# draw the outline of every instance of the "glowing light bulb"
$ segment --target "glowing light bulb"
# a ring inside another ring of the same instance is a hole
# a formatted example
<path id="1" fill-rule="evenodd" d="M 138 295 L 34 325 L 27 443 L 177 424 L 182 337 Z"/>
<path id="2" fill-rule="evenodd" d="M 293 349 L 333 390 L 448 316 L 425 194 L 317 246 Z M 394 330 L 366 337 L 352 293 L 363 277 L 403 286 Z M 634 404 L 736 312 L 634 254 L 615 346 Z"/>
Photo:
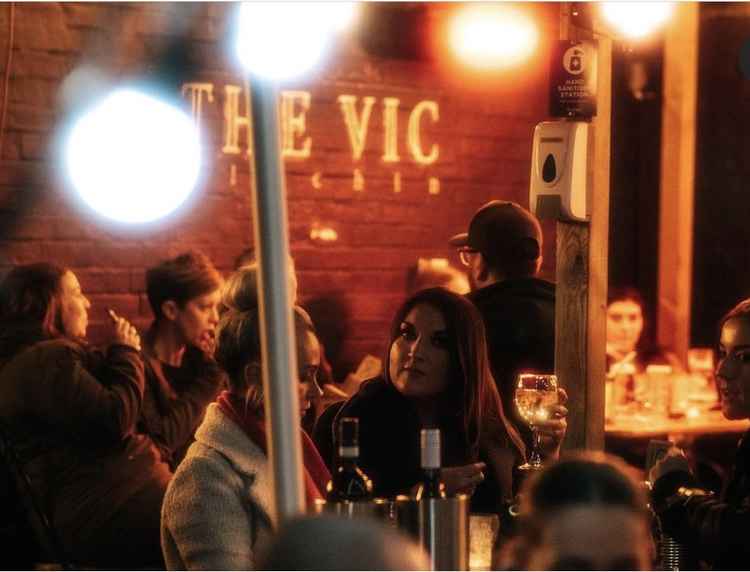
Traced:
<path id="1" fill-rule="evenodd" d="M 83 201 L 101 215 L 114 220 L 130 223 L 150 222 L 171 213 L 185 201 L 196 185 L 201 169 L 202 157 L 199 133 L 191 117 L 180 109 L 145 93 L 131 89 L 119 89 L 101 99 L 74 122 L 64 141 L 63 159 L 65 168 L 73 186 Z"/>
<path id="2" fill-rule="evenodd" d="M 668 20 L 674 10 L 674 4 L 670 2 L 649 1 L 633 2 L 615 1 L 617 2 L 601 2 L 601 8 L 602 14 L 608 23 L 626 36 L 635 39 L 642 38 L 652 33 Z"/>
<path id="3" fill-rule="evenodd" d="M 505 6 L 479 4 L 464 7 L 456 14 L 449 26 L 449 41 L 451 48 L 458 58 L 467 66 L 479 69 L 500 69 L 512 67 L 526 60 L 535 51 L 538 41 L 538 31 L 534 23 L 523 13 Z"/>
<path id="4" fill-rule="evenodd" d="M 314 68 L 330 47 L 333 35 L 350 24 L 354 17 L 356 4 L 352 2 L 275 2 L 244 2 L 239 5 L 235 52 L 241 65 L 250 73 L 270 79 L 279 80 L 296 77 Z"/>

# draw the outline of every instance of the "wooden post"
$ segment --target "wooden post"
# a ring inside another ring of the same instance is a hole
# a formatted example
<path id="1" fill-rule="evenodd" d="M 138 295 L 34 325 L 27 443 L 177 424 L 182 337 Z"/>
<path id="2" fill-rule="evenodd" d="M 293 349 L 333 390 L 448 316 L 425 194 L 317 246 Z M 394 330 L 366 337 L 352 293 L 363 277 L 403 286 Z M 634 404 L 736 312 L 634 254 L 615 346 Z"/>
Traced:
<path id="1" fill-rule="evenodd" d="M 587 223 L 557 222 L 556 297 L 556 370 L 561 386 L 567 390 L 569 397 L 568 433 L 564 445 L 564 449 L 604 449 L 604 393 L 606 358 L 605 342 L 608 257 L 611 97 L 611 40 L 590 31 L 576 29 L 570 22 L 570 3 L 561 3 L 561 39 L 584 39 L 593 38 L 598 40 L 597 71 L 597 114 L 590 125 L 587 155 L 587 185 L 591 186 L 591 221 Z"/>
<path id="2" fill-rule="evenodd" d="M 660 208 L 657 337 L 658 344 L 670 349 L 686 364 L 690 341 L 690 320 L 693 245 L 693 220 L 695 173 L 695 137 L 698 70 L 698 34 L 699 6 L 694 3 L 676 3 L 674 15 L 665 34 L 661 151 Z"/>

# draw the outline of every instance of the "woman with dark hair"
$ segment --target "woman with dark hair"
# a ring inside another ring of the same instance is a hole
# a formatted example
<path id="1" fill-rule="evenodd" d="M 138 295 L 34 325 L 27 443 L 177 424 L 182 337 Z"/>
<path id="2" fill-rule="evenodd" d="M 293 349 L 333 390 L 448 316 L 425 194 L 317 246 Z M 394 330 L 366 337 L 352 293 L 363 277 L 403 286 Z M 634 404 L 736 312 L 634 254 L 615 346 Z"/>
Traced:
<path id="1" fill-rule="evenodd" d="M 650 534 L 646 498 L 633 475 L 633 471 L 618 458 L 600 453 L 589 452 L 574 454 L 534 475 L 525 485 L 522 494 L 520 533 L 502 550 L 501 569 L 540 570 L 650 570 L 653 550 Z"/>
<path id="2" fill-rule="evenodd" d="M 372 478 L 375 495 L 388 497 L 408 492 L 420 479 L 420 429 L 433 427 L 441 429 L 444 468 L 441 475 L 448 494 L 475 492 L 472 502 L 472 510 L 501 512 L 503 502 L 512 495 L 512 469 L 524 456 L 524 446 L 516 431 L 506 418 L 489 367 L 482 321 L 476 308 L 466 299 L 439 287 L 421 291 L 407 299 L 397 311 L 391 327 L 385 371 L 382 376 L 363 383 L 358 393 L 343 405 L 335 404 L 324 413 L 315 429 L 316 444 L 327 463 L 333 463 L 334 431 L 340 417 L 357 417 L 360 421 L 360 466 Z"/>
<path id="3" fill-rule="evenodd" d="M 160 449 L 164 461 L 174 470 L 184 456 L 207 406 L 218 394 L 223 375 L 213 356 L 222 278 L 209 259 L 200 252 L 190 251 L 151 267 L 146 273 L 146 288 L 149 301 L 155 319 L 144 337 L 143 349 L 146 383 L 142 412 L 138 427 L 140 431 L 149 435 Z"/>
<path id="4" fill-rule="evenodd" d="M 6 437 L 14 449 L 21 469 L 29 476 L 37 498 L 43 501 L 43 509 L 57 532 L 69 557 L 78 564 L 101 567 L 163 567 L 159 545 L 159 508 L 170 474 L 150 439 L 134 432 L 144 390 L 143 364 L 139 355 L 140 341 L 136 330 L 123 318 L 112 319 L 111 343 L 105 353 L 95 352 L 84 343 L 90 305 L 72 271 L 46 263 L 14 267 L 0 284 L 0 417 Z"/>
<path id="5" fill-rule="evenodd" d="M 228 374 L 228 387 L 208 409 L 185 458 L 178 468 L 165 496 L 162 512 L 162 547 L 168 569 L 246 570 L 255 568 L 258 550 L 268 543 L 275 520 L 272 485 L 272 470 L 269 464 L 265 429 L 262 369 L 258 307 L 252 302 L 249 308 L 240 296 L 228 301 L 228 310 L 222 315 L 217 332 L 216 359 Z M 319 390 L 316 379 L 320 361 L 320 349 L 312 322 L 304 311 L 297 306 L 294 310 L 299 376 L 299 396 L 302 415 L 310 408 L 312 394 Z M 305 490 L 308 504 L 321 497 L 330 476 L 312 441 L 303 430 L 301 434 L 304 464 Z M 255 280 L 255 272 L 241 268 L 229 284 L 239 280 Z M 241 293 L 246 288 L 236 288 L 232 292 Z"/>
<path id="6" fill-rule="evenodd" d="M 631 287 L 611 288 L 608 293 L 606 350 L 608 371 L 616 371 L 626 364 L 631 364 L 637 373 L 643 372 L 648 365 L 655 364 L 669 365 L 675 369 L 681 369 L 679 362 L 673 354 L 664 351 L 649 342 L 643 334 L 646 319 L 644 315 L 644 301 L 639 291 Z"/>
<path id="7" fill-rule="evenodd" d="M 732 478 L 725 492 L 721 496 L 699 488 L 682 451 L 674 448 L 651 470 L 650 479 L 653 483 L 653 503 L 665 532 L 692 550 L 694 555 L 716 570 L 737 570 L 750 568 L 750 544 L 747 539 L 750 525 L 750 430 L 739 440 Z M 750 298 L 739 303 L 721 319 L 719 329 L 716 376 L 724 416 L 728 419 L 750 419 Z"/>

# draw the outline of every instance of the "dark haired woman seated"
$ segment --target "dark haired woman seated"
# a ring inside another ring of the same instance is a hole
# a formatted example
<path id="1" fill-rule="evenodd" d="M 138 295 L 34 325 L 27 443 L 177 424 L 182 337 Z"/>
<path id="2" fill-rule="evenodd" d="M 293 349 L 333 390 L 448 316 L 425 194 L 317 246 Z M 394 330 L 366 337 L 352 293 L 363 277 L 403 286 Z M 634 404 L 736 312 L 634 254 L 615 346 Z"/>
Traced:
<path id="1" fill-rule="evenodd" d="M 673 449 L 652 470 L 650 478 L 654 484 L 653 503 L 660 517 L 664 531 L 689 548 L 693 555 L 709 564 L 714 570 L 745 570 L 750 568 L 750 544 L 747 539 L 750 528 L 750 430 L 739 440 L 732 478 L 726 491 L 722 496 L 697 488 L 699 484 L 692 474 L 685 456 L 677 449 Z M 716 378 L 721 397 L 723 414 L 728 419 L 750 419 L 750 299 L 745 299 L 721 319 Z"/>
<path id="2" fill-rule="evenodd" d="M 663 350 L 648 342 L 643 334 L 646 321 L 644 313 L 644 300 L 636 289 L 628 287 L 616 287 L 609 290 L 608 294 L 606 342 L 607 366 L 608 371 L 617 371 L 630 363 L 634 372 L 643 372 L 648 365 L 654 364 L 671 366 L 675 370 L 681 369 L 678 359 L 672 354 Z"/>
<path id="3" fill-rule="evenodd" d="M 104 354 L 92 350 L 83 342 L 87 330 L 89 301 L 83 294 L 74 272 L 41 262 L 12 269 L 0 285 L 0 422 L 18 457 L 20 468 L 30 476 L 36 498 L 43 500 L 43 508 L 55 528 L 69 557 L 78 564 L 100 567 L 163 567 L 159 541 L 159 509 L 170 474 L 150 439 L 135 432 L 145 385 L 138 333 L 126 320 L 118 317 L 112 325 L 112 343 Z"/>
<path id="4" fill-rule="evenodd" d="M 376 495 L 388 497 L 408 492 L 420 479 L 420 429 L 424 427 L 440 427 L 443 441 L 442 477 L 448 494 L 473 491 L 472 511 L 500 512 L 503 502 L 512 495 L 512 469 L 524 456 L 524 446 L 516 431 L 506 419 L 488 364 L 482 320 L 475 307 L 466 299 L 441 288 L 422 290 L 411 297 L 397 311 L 391 327 L 387 366 L 382 376 L 364 383 L 357 394 L 343 405 L 335 404 L 325 412 L 316 426 L 315 439 L 322 456 L 329 463 L 333 463 L 335 428 L 340 417 L 358 417 L 360 421 L 360 465 L 372 480 Z"/>

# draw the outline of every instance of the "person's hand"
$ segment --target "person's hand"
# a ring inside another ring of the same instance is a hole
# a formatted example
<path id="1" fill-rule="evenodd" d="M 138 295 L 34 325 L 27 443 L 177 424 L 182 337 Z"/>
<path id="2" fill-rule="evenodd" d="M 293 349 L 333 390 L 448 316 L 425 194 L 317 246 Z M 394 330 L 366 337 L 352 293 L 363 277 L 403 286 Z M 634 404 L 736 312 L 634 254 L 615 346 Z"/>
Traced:
<path id="1" fill-rule="evenodd" d="M 112 343 L 119 344 L 131 347 L 137 351 L 141 351 L 141 344 L 140 337 L 135 327 L 126 319 L 117 315 L 111 308 L 108 312 L 111 319 L 112 329 Z"/>
<path id="2" fill-rule="evenodd" d="M 216 341 L 214 331 L 206 332 L 201 336 L 198 342 L 197 347 L 206 354 L 211 357 L 213 357 L 215 352 L 216 345 Z"/>
<path id="3" fill-rule="evenodd" d="M 447 496 L 454 496 L 461 493 L 472 495 L 477 485 L 484 481 L 485 477 L 484 473 L 487 465 L 483 462 L 478 462 L 467 465 L 454 467 L 445 467 L 441 469 L 441 478 L 445 486 L 445 491 Z"/>
<path id="4" fill-rule="evenodd" d="M 690 473 L 690 468 L 688 460 L 683 451 L 676 447 L 671 447 L 663 457 L 656 462 L 649 472 L 648 478 L 651 483 L 655 483 L 661 477 L 670 473 L 678 471 L 686 472 Z"/>
<path id="5" fill-rule="evenodd" d="M 568 409 L 565 405 L 569 397 L 563 388 L 558 388 L 558 403 L 550 408 L 550 414 L 547 420 L 541 421 L 535 423 L 535 428 L 538 432 L 540 439 L 540 448 L 544 458 L 558 458 L 561 444 L 566 434 Z"/>

